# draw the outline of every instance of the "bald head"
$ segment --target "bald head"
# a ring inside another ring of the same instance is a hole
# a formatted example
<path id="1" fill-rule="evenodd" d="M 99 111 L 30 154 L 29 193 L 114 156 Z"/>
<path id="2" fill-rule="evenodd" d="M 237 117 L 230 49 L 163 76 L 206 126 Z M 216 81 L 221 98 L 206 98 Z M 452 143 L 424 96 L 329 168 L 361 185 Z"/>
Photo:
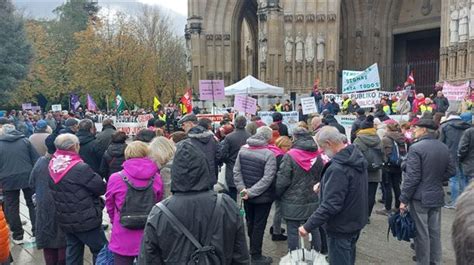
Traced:
<path id="1" fill-rule="evenodd" d="M 79 141 L 78 137 L 72 134 L 61 134 L 55 139 L 54 144 L 57 149 L 58 150 L 71 151 L 79 153 Z"/>
<path id="2" fill-rule="evenodd" d="M 311 121 L 311 127 L 313 131 L 318 129 L 322 122 L 322 121 L 321 117 L 318 116 L 314 117 Z"/>

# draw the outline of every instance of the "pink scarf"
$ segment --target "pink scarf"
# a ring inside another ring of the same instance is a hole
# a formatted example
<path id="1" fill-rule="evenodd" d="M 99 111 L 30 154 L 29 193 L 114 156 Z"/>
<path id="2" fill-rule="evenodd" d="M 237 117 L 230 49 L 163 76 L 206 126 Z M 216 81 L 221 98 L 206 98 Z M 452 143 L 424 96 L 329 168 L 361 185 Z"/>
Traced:
<path id="1" fill-rule="evenodd" d="M 49 164 L 49 173 L 55 184 L 59 183 L 61 180 L 74 166 L 83 161 L 77 153 L 70 151 L 61 150 L 57 150 L 54 154 Z"/>
<path id="2" fill-rule="evenodd" d="M 297 149 L 291 149 L 288 153 L 289 156 L 302 168 L 307 172 L 309 171 L 314 164 L 316 162 L 317 158 L 321 153 L 319 150 L 314 152 Z"/>
<path id="3" fill-rule="evenodd" d="M 267 149 L 273 152 L 274 156 L 277 157 L 286 153 L 275 145 L 256 146 L 249 146 L 248 144 L 243 146 L 244 147 L 251 150 L 256 150 Z"/>

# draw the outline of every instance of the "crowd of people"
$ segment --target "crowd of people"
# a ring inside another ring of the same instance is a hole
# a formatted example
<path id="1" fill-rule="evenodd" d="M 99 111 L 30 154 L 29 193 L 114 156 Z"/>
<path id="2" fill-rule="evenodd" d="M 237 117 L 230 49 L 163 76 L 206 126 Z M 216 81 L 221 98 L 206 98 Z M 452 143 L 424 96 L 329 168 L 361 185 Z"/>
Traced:
<path id="1" fill-rule="evenodd" d="M 456 111 L 451 111 L 449 103 L 440 91 L 433 100 L 423 96 L 382 99 L 371 112 L 357 106 L 357 101 L 345 96 L 341 107 L 316 90 L 312 93 L 322 113 L 307 116 L 301 114 L 298 126 L 291 131 L 283 122 L 281 111 L 294 109 L 290 101 L 274 105 L 273 122 L 266 125 L 257 114 L 250 117 L 225 115 L 218 128 L 207 118 L 199 118 L 193 113 L 184 114 L 171 107 L 153 113 L 147 127 L 132 138 L 114 127 L 114 120 L 102 114 L 85 111 L 36 113 L 12 111 L 0 119 L 0 184 L 3 209 L 0 213 L 0 261 L 8 262 L 9 233 L 1 233 L 9 229 L 12 243 L 20 245 L 25 242 L 23 226 L 20 216 L 20 190 L 28 207 L 36 248 L 42 249 L 46 264 L 83 264 L 85 245 L 90 249 L 94 261 L 105 252 L 111 252 L 115 264 L 186 264 L 190 261 L 212 261 L 216 264 L 272 264 L 273 259 L 261 250 L 267 227 L 273 241 L 286 241 L 289 251 L 300 249 L 299 238 L 312 234 L 311 248 L 328 256 L 330 264 L 355 264 L 357 242 L 362 231 L 371 220 L 372 213 L 389 216 L 397 212 L 410 212 L 418 231 L 413 243 L 416 264 L 442 264 L 441 207 L 456 209 L 456 219 L 453 234 L 458 264 L 473 264 L 474 255 L 466 249 L 473 242 L 472 221 L 472 187 L 467 188 L 474 173 L 474 129 L 472 125 L 472 102 L 469 95 Z M 335 118 L 338 112 L 354 113 L 357 117 L 349 133 Z M 112 226 L 109 240 L 104 231 L 108 228 L 103 216 L 104 208 Z M 409 114 L 406 121 L 392 119 L 389 115 L 397 113 Z M 225 183 L 218 183 L 219 173 L 225 166 Z M 450 201 L 445 202 L 445 185 L 450 184 Z M 377 194 L 380 189 L 383 207 L 377 209 Z M 101 132 L 97 132 L 94 124 L 99 121 L 103 124 Z M 272 207 L 274 212 L 270 225 L 266 226 Z M 9 226 L 3 226 L 3 211 Z"/>

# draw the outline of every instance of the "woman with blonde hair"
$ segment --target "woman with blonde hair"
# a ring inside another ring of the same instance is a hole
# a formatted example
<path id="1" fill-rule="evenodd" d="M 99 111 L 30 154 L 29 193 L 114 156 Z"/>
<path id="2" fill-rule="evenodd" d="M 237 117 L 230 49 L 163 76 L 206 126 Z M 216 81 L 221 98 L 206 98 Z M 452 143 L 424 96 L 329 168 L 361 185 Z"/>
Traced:
<path id="1" fill-rule="evenodd" d="M 134 261 L 138 256 L 143 235 L 144 224 L 149 213 L 154 205 L 161 200 L 163 193 L 163 186 L 157 165 L 149 157 L 149 148 L 146 143 L 139 141 L 134 141 L 128 145 L 125 151 L 125 157 L 126 161 L 123 164 L 123 170 L 111 175 L 108 182 L 106 194 L 106 207 L 113 227 L 109 246 L 109 250 L 114 254 L 114 258 L 115 264 L 134 264 Z M 137 208 L 143 208 L 144 212 L 137 214 L 136 203 L 144 204 Z M 136 220 L 140 222 L 130 222 Z M 143 222 L 143 227 L 139 226 Z"/>
<path id="2" fill-rule="evenodd" d="M 174 154 L 175 156 L 176 148 L 174 142 L 164 137 L 156 137 L 150 144 L 149 149 L 150 147 L 150 156 L 152 160 L 154 160 L 160 170 L 160 174 L 162 178 L 164 186 L 164 194 L 163 198 L 168 198 L 171 194 L 170 188 L 171 182 L 171 170 Z"/>

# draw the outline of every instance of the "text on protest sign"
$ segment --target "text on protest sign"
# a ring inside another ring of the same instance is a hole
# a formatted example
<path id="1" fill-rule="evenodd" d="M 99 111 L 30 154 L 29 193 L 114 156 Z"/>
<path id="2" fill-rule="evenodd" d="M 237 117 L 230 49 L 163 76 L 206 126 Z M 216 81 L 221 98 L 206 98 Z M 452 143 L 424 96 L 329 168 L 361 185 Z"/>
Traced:
<path id="1" fill-rule="evenodd" d="M 22 106 L 22 110 L 24 111 L 28 110 L 32 110 L 32 104 L 30 103 L 23 103 Z"/>
<path id="2" fill-rule="evenodd" d="M 53 112 L 62 111 L 62 105 L 60 104 L 56 104 L 51 106 Z"/>
<path id="3" fill-rule="evenodd" d="M 198 119 L 206 118 L 211 120 L 212 122 L 219 123 L 224 120 L 224 115 L 222 114 L 198 114 L 200 115 L 196 115 Z M 234 119 L 234 113 L 228 113 L 230 117 L 231 121 L 235 120 Z"/>
<path id="4" fill-rule="evenodd" d="M 469 91 L 469 87 L 470 83 L 469 81 L 466 82 L 460 85 L 452 85 L 447 82 L 444 82 L 443 89 L 443 93 L 445 97 L 449 100 L 456 101 L 461 101 L 466 95 Z"/>
<path id="5" fill-rule="evenodd" d="M 308 97 L 304 98 L 301 98 L 301 102 L 303 115 L 306 115 L 316 113 L 318 112 L 315 101 L 315 98 L 313 97 Z"/>
<path id="6" fill-rule="evenodd" d="M 224 84 L 224 80 L 200 80 L 199 83 L 200 96 L 200 100 L 221 100 L 225 99 Z"/>
<path id="7" fill-rule="evenodd" d="M 298 125 L 299 119 L 299 115 L 297 111 L 294 111 L 290 112 L 279 112 L 282 114 L 283 118 L 282 123 L 286 125 L 288 127 L 288 131 L 291 136 L 292 134 L 294 129 L 296 129 Z M 273 121 L 272 114 L 275 112 L 259 112 L 258 114 L 262 121 L 269 126 L 273 123 Z"/>
<path id="8" fill-rule="evenodd" d="M 379 72 L 377 62 L 365 70 L 361 72 L 357 71 L 346 71 L 348 70 L 343 71 L 342 80 L 342 84 L 343 88 L 342 89 L 343 94 L 378 89 L 381 87 Z"/>
<path id="9" fill-rule="evenodd" d="M 255 114 L 257 110 L 257 100 L 251 97 L 249 97 L 245 95 L 237 95 L 235 96 L 234 105 L 234 109 L 238 110 L 240 112 L 251 114 Z"/>
<path id="10" fill-rule="evenodd" d="M 375 106 L 376 104 L 380 103 L 380 95 L 379 91 L 367 91 L 369 92 L 364 92 L 354 93 L 347 95 L 352 99 L 356 99 L 356 100 L 360 107 L 365 108 L 371 108 Z M 343 100 L 343 95 L 341 94 L 324 94 L 325 98 L 329 99 L 331 98 L 335 98 L 335 102 L 341 105 Z"/>

